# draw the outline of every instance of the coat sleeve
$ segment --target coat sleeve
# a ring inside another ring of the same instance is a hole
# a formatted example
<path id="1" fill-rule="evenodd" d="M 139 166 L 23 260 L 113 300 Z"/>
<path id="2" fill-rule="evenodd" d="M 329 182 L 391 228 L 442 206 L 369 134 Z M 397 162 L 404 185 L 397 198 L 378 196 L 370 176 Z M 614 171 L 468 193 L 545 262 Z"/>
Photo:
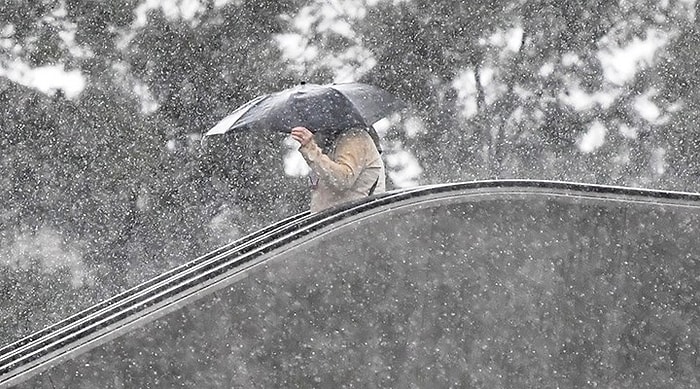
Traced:
<path id="1" fill-rule="evenodd" d="M 328 183 L 332 187 L 339 190 L 344 190 L 350 188 L 354 184 L 365 165 L 365 140 L 361 132 L 350 132 L 339 139 L 335 151 L 335 161 L 323 153 L 313 140 L 300 148 L 299 150 L 313 171 Z"/>

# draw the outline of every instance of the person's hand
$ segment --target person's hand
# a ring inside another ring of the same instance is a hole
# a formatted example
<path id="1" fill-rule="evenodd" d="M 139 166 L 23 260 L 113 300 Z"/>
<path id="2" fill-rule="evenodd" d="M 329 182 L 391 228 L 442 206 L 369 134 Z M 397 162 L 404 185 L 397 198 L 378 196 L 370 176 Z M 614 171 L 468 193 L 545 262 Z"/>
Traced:
<path id="1" fill-rule="evenodd" d="M 291 130 L 291 135 L 293 139 L 297 141 L 303 146 L 309 143 L 313 138 L 313 133 L 304 127 L 296 127 Z"/>

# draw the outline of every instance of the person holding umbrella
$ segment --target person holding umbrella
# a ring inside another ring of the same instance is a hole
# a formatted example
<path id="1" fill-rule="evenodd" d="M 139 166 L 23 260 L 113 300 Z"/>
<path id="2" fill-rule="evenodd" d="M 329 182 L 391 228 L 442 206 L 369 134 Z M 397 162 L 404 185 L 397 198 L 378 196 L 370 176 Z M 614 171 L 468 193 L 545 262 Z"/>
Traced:
<path id="1" fill-rule="evenodd" d="M 369 132 L 361 128 L 352 128 L 345 130 L 328 130 L 320 134 L 321 147 L 317 142 L 313 133 L 305 127 L 298 126 L 291 129 L 291 137 L 301 144 L 299 150 L 311 169 L 310 179 L 311 185 L 311 200 L 310 211 L 317 212 L 341 203 L 358 199 L 385 191 L 385 167 L 378 148 Z"/>
<path id="2" fill-rule="evenodd" d="M 319 211 L 343 202 L 357 199 L 385 191 L 385 167 L 380 154 L 379 138 L 371 125 L 393 112 L 405 108 L 405 103 L 381 88 L 361 83 L 336 83 L 323 85 L 302 83 L 295 87 L 257 97 L 236 109 L 207 132 L 206 136 L 221 134 L 234 130 L 240 131 L 249 130 L 285 132 L 301 144 L 299 150 L 311 169 L 311 211 Z"/>

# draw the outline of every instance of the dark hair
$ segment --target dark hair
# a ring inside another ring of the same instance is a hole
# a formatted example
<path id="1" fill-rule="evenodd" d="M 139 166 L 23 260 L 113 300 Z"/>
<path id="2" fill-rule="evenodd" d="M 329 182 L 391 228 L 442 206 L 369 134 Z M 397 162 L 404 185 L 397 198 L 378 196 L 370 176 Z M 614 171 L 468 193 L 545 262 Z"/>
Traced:
<path id="1" fill-rule="evenodd" d="M 316 132 L 314 137 L 317 144 L 321 149 L 323 153 L 328 155 L 334 151 L 336 142 L 339 137 L 346 130 L 338 129 L 324 129 L 324 130 Z"/>
<path id="2" fill-rule="evenodd" d="M 329 129 L 316 132 L 314 137 L 317 144 L 321 149 L 324 154 L 328 155 L 334 151 L 337 139 L 348 129 Z M 371 125 L 365 129 L 369 134 L 373 141 L 379 153 L 383 151 L 381 147 L 379 137 L 375 129 Z"/>

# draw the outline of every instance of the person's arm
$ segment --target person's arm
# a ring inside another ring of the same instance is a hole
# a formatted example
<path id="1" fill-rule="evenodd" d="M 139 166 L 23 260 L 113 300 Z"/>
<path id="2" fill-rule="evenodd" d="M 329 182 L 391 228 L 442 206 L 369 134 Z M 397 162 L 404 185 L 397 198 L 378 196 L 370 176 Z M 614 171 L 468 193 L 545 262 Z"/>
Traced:
<path id="1" fill-rule="evenodd" d="M 342 190 L 348 189 L 353 185 L 364 166 L 364 140 L 361 132 L 351 133 L 341 136 L 335 150 L 335 160 L 322 153 L 322 151 L 314 141 L 312 136 L 310 139 L 304 139 L 304 135 L 300 135 L 295 137 L 302 145 L 299 150 L 313 171 L 326 181 L 329 185 L 337 189 Z"/>

